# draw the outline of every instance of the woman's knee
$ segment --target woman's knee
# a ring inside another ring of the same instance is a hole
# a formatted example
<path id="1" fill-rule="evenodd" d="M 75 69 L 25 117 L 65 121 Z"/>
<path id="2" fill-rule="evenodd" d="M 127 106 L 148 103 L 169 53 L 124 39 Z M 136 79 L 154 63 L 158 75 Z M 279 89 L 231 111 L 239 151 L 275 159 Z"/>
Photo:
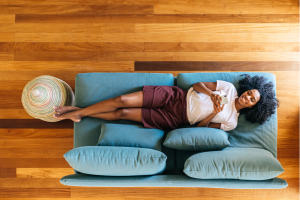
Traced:
<path id="1" fill-rule="evenodd" d="M 128 109 L 124 108 L 120 108 L 116 110 L 116 114 L 117 118 L 121 119 L 125 119 L 127 117 L 128 113 Z"/>
<path id="2" fill-rule="evenodd" d="M 142 107 L 143 103 L 143 91 L 140 91 L 136 92 L 119 96 L 115 98 L 115 101 L 119 108 L 126 107 Z"/>

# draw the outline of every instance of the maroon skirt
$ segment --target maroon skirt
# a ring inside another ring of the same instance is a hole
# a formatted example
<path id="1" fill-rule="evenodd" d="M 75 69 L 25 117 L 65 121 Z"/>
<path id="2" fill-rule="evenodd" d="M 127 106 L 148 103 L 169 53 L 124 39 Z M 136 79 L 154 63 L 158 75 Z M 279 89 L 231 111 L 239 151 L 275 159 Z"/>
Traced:
<path id="1" fill-rule="evenodd" d="M 186 102 L 187 90 L 183 90 L 176 86 L 143 86 L 143 94 L 142 117 L 142 122 L 145 128 L 155 128 L 163 130 L 173 130 L 179 128 L 183 125 L 189 124 L 186 118 Z"/>

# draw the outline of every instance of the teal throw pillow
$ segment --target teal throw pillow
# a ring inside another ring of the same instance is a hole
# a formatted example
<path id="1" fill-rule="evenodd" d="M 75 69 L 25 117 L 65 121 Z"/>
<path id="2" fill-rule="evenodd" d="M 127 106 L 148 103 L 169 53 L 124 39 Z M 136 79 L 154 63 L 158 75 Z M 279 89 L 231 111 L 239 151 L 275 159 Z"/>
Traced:
<path id="1" fill-rule="evenodd" d="M 253 148 L 248 148 L 228 147 L 221 151 L 202 152 L 197 154 L 193 155 L 186 160 L 184 166 L 184 173 L 189 176 L 193 178 L 204 179 L 233 179 L 256 180 L 262 180 L 271 179 L 283 173 L 284 170 L 279 161 L 268 151 L 263 149 Z"/>
<path id="2" fill-rule="evenodd" d="M 119 147 L 105 146 L 101 147 L 97 146 L 85 146 L 72 149 L 63 155 L 64 157 L 71 167 L 77 171 L 82 173 L 94 175 L 113 176 L 129 176 L 152 175 L 161 173 L 165 170 L 167 157 L 164 153 L 151 149 L 144 148 L 126 147 Z"/>
<path id="3" fill-rule="evenodd" d="M 167 147 L 179 150 L 194 151 L 204 151 L 217 150 L 221 150 L 230 145 L 228 138 L 228 133 L 220 129 L 201 127 L 194 127 L 192 128 L 185 128 L 177 129 L 173 130 L 168 133 L 163 145 Z"/>
<path id="4" fill-rule="evenodd" d="M 157 129 L 148 129 L 143 127 L 143 125 L 137 125 L 117 124 L 101 124 L 101 133 L 98 142 L 97 146 L 118 146 L 131 147 L 148 148 L 160 151 L 162 151 L 162 142 L 164 134 L 164 131 Z"/>

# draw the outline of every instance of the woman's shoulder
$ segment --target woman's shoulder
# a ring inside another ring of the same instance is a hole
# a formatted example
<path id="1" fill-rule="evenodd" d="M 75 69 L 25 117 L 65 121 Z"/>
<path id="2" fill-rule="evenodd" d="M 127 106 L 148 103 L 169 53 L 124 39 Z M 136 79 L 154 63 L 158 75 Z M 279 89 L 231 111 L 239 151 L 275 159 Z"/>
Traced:
<path id="1" fill-rule="evenodd" d="M 229 92 L 227 91 L 232 91 L 233 94 L 237 92 L 236 88 L 235 87 L 232 83 L 225 81 L 221 80 L 217 80 L 217 90 L 221 90 L 225 91 Z"/>

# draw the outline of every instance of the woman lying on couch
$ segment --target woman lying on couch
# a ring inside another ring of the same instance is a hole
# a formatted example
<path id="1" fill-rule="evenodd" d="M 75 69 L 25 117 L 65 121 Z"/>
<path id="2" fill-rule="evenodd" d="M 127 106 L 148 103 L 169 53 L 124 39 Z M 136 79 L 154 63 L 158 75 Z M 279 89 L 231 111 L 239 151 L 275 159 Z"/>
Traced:
<path id="1" fill-rule="evenodd" d="M 100 118 L 106 120 L 130 120 L 143 123 L 145 128 L 155 128 L 164 130 L 166 129 L 171 130 L 179 128 L 184 125 L 199 123 L 196 127 L 209 127 L 221 129 L 225 131 L 229 131 L 235 128 L 238 122 L 238 116 L 244 113 L 247 120 L 253 123 L 257 122 L 263 124 L 275 111 L 279 104 L 274 92 L 272 82 L 267 83 L 264 77 L 245 75 L 245 78 L 239 81 L 239 89 L 237 91 L 233 84 L 225 81 L 219 80 L 216 82 L 200 82 L 196 83 L 187 91 L 175 86 L 143 86 L 143 91 L 140 91 L 105 100 L 84 108 L 73 107 L 69 106 L 54 106 L 56 113 L 54 117 L 58 119 L 70 119 L 76 122 L 80 122 L 82 117 L 86 116 Z M 227 95 L 228 103 L 220 106 L 221 96 Z"/>

